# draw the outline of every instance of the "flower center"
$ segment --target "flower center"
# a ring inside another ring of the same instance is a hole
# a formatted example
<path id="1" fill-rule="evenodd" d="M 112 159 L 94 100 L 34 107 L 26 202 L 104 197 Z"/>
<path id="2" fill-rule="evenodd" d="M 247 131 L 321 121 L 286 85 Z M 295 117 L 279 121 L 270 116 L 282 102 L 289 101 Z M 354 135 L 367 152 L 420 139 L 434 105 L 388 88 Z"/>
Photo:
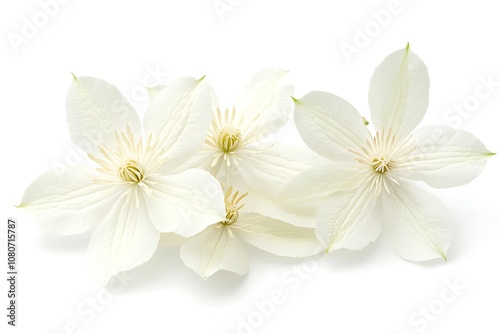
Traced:
<path id="1" fill-rule="evenodd" d="M 226 220 L 219 223 L 226 225 L 231 225 L 239 220 L 239 211 L 244 205 L 244 203 L 240 203 L 242 199 L 246 197 L 249 193 L 246 193 L 240 196 L 238 190 L 234 194 L 232 193 L 233 189 L 231 185 L 228 189 L 225 194 Z"/>
<path id="2" fill-rule="evenodd" d="M 356 160 L 360 163 L 359 167 L 363 169 L 368 168 L 372 171 L 367 177 L 365 183 L 370 183 L 369 191 L 373 190 L 377 196 L 384 189 L 389 193 L 390 191 L 389 182 L 398 185 L 400 184 L 400 172 L 401 168 L 410 168 L 409 163 L 410 154 L 416 148 L 410 134 L 402 141 L 399 135 L 393 134 L 391 129 L 385 130 L 384 128 L 381 132 L 377 132 L 372 140 L 367 140 L 365 144 L 360 151 L 350 150 L 356 155 Z"/>
<path id="3" fill-rule="evenodd" d="M 230 131 L 226 130 L 221 130 L 218 135 L 217 142 L 218 147 L 225 153 L 229 153 L 237 149 L 240 143 L 241 138 L 241 134 L 239 130 L 234 130 Z"/>
<path id="4" fill-rule="evenodd" d="M 380 173 L 384 173 L 391 169 L 395 166 L 395 162 L 392 160 L 383 156 L 382 157 L 373 159 L 372 167 L 374 171 Z"/>
<path id="5" fill-rule="evenodd" d="M 133 183 L 137 183 L 141 182 L 144 178 L 144 174 L 137 161 L 132 159 L 130 159 L 126 161 L 124 165 L 120 167 L 118 173 L 121 179 L 127 182 Z"/>

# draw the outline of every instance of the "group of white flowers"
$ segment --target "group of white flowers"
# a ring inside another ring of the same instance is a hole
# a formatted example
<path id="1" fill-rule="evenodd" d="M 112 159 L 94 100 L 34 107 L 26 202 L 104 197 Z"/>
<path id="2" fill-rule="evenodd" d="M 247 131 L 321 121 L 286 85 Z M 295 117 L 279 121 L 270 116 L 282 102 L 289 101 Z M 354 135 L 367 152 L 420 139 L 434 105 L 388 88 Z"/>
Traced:
<path id="1" fill-rule="evenodd" d="M 161 233 L 175 233 L 185 238 L 180 248 L 180 255 L 184 263 L 205 279 L 221 269 L 244 275 L 249 267 L 242 241 L 279 256 L 302 257 L 342 248 L 360 249 L 377 238 L 383 221 L 390 230 L 395 249 L 403 258 L 418 261 L 441 257 L 445 259 L 452 232 L 451 222 L 445 206 L 434 196 L 416 186 L 410 180 L 420 180 L 436 188 L 462 185 L 474 179 L 483 169 L 487 158 L 493 154 L 471 133 L 442 126 L 428 126 L 416 130 L 428 107 L 429 79 L 425 64 L 407 47 L 388 55 L 376 69 L 370 84 L 369 102 L 374 135 L 368 130 L 369 123 L 351 104 L 331 93 L 313 91 L 300 98 L 294 98 L 288 71 L 273 69 L 258 72 L 229 109 L 220 106 L 212 89 L 203 79 L 179 78 L 164 86 L 152 88 L 150 102 L 142 124 L 136 111 L 116 87 L 102 80 L 89 77 L 74 77 L 66 102 L 68 126 L 73 143 L 89 154 L 89 165 L 75 167 L 61 175 L 52 170 L 43 174 L 27 188 L 20 204 L 43 228 L 58 234 L 76 234 L 95 228 L 88 247 L 88 268 L 92 278 L 105 285 L 114 274 L 131 269 L 149 260 L 157 248 Z M 307 146 L 294 146 L 275 142 L 273 134 L 284 126 L 292 114 L 299 133 Z M 383 208 L 383 219 L 377 220 L 371 216 L 377 207 Z"/>

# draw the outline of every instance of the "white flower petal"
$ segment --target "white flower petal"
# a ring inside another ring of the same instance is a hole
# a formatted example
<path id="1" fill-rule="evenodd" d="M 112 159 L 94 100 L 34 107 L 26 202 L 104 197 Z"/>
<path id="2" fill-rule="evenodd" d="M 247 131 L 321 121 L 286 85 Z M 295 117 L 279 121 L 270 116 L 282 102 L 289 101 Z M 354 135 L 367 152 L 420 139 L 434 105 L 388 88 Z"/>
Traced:
<path id="1" fill-rule="evenodd" d="M 297 128 L 303 140 L 312 150 L 325 157 L 335 161 L 344 160 L 352 161 L 353 156 L 349 150 L 359 150 L 364 145 L 366 140 L 371 140 L 371 136 L 365 125 L 361 116 L 353 106 L 341 98 L 330 93 L 314 91 L 309 93 L 299 100 L 295 100 L 295 112 L 294 117 Z"/>
<path id="2" fill-rule="evenodd" d="M 296 209 L 292 211 L 291 208 L 274 201 L 267 195 L 262 195 L 256 192 L 239 187 L 240 193 L 249 192 L 244 201 L 245 206 L 244 209 L 247 212 L 258 212 L 263 215 L 272 218 L 277 219 L 296 226 L 314 228 L 316 221 L 316 212 Z"/>
<path id="3" fill-rule="evenodd" d="M 392 242 L 395 249 L 399 254 L 403 258 L 414 261 L 420 261 L 438 258 L 442 258 L 446 259 L 446 252 L 451 242 L 452 230 L 451 219 L 444 205 L 433 195 L 423 190 L 412 184 L 402 184 L 398 186 L 390 184 L 391 194 L 384 193 L 384 214 L 385 218 L 391 226 L 390 231 Z"/>
<path id="4" fill-rule="evenodd" d="M 428 126 L 417 130 L 412 134 L 416 140 L 416 148 L 413 152 L 408 162 L 401 167 L 407 170 L 408 175 L 404 175 L 411 179 L 422 180 L 431 186 L 438 188 L 458 186 L 468 183 L 480 174 L 486 163 L 486 159 L 493 155 L 473 134 L 462 130 L 458 130 L 443 126 Z"/>
<path id="5" fill-rule="evenodd" d="M 369 97 L 369 102 L 372 120 L 374 126 L 377 131 L 381 132 L 383 128 L 392 130 L 392 133 L 397 133 L 404 138 L 407 135 L 418 125 L 424 116 L 428 106 L 429 94 L 429 78 L 426 66 L 420 58 L 410 50 L 409 45 L 405 48 L 397 51 L 387 56 L 375 70 L 370 82 Z"/>
<path id="6" fill-rule="evenodd" d="M 267 69 L 259 72 L 253 77 L 239 96 L 234 104 L 237 114 L 242 116 L 248 123 L 244 123 L 253 127 L 257 122 L 260 129 L 259 134 L 260 138 L 267 134 L 276 132 L 284 126 L 292 114 L 293 108 L 293 102 L 291 98 L 293 94 L 293 87 L 288 72 L 280 69 Z"/>
<path id="7" fill-rule="evenodd" d="M 219 270 L 226 270 L 242 275 L 246 274 L 248 270 L 248 259 L 244 249 L 240 241 L 230 232 L 228 227 L 220 224 L 215 224 L 198 234 L 186 240 L 181 246 L 180 255 L 184 263 L 202 277 L 206 278 L 212 275 Z"/>
<path id="8" fill-rule="evenodd" d="M 188 238 L 201 231 L 210 225 L 225 219 L 225 214 L 224 197 L 221 186 L 208 172 L 196 169 L 190 169 L 177 174 L 156 176 L 150 177 L 151 184 L 148 185 L 152 191 L 151 195 L 145 198 L 147 208 L 153 222 L 157 229 L 162 232 L 174 232 Z"/>
<path id="9" fill-rule="evenodd" d="M 327 251 L 344 248 L 357 250 L 363 248 L 369 243 L 377 239 L 381 229 L 381 225 L 379 221 L 373 219 L 372 216 L 376 201 L 376 197 L 369 189 L 370 183 L 361 184 L 353 184 L 352 189 L 339 191 L 334 194 L 320 205 L 318 209 L 317 216 L 316 234 L 318 238 L 326 247 Z"/>
<path id="10" fill-rule="evenodd" d="M 242 239 L 256 247 L 276 255 L 291 257 L 303 257 L 313 255 L 318 253 L 324 249 L 320 245 L 313 228 L 299 227 L 289 224 L 279 220 L 253 213 L 241 213 L 239 221 L 233 224 L 233 233 Z"/>
<path id="11" fill-rule="evenodd" d="M 112 201 L 100 193 L 106 188 L 101 185 L 97 185 L 86 175 L 93 170 L 82 166 L 74 168 L 69 168 L 60 174 L 53 171 L 48 171 L 36 179 L 26 190 L 19 206 L 27 211 L 34 221 L 50 232 L 65 235 L 82 233 L 88 230 L 100 221 L 106 213 Z"/>
<path id="12" fill-rule="evenodd" d="M 140 188 L 131 188 L 129 193 L 116 200 L 111 209 L 95 230 L 89 244 L 87 254 L 87 262 L 91 278 L 102 284 L 107 285 L 111 277 L 117 273 L 131 269 L 149 260 L 157 248 L 160 234 L 154 227 L 148 214 L 144 201 L 145 196 Z"/>
<path id="13" fill-rule="evenodd" d="M 316 214 L 316 210 L 321 203 L 335 192 L 342 189 L 349 187 L 353 184 L 353 180 L 360 176 L 352 169 L 352 165 L 348 163 L 338 163 L 330 162 L 330 163 L 314 166 L 299 174 L 288 182 L 284 187 L 275 197 L 275 203 L 292 211 L 306 215 Z"/>
<path id="14" fill-rule="evenodd" d="M 90 153 L 94 154 L 98 153 L 98 146 L 105 144 L 110 144 L 114 143 L 114 131 L 123 132 L 128 124 L 133 133 L 141 134 L 141 126 L 139 117 L 133 107 L 125 97 L 120 93 L 116 87 L 103 80 L 91 77 L 75 77 L 69 89 L 66 100 L 67 119 L 70 135 L 73 143 L 83 150 Z"/>
<path id="15" fill-rule="evenodd" d="M 238 164 L 237 171 L 244 181 L 246 186 L 270 198 L 294 177 L 316 163 L 327 161 L 325 158 L 324 160 L 305 148 L 278 143 L 274 143 L 271 148 L 265 144 L 246 149 L 241 151 L 242 159 Z M 220 177 L 220 181 L 227 184 L 230 180 L 226 181 Z M 236 183 L 231 185 L 237 187 Z"/>
<path id="16" fill-rule="evenodd" d="M 175 168 L 199 150 L 203 143 L 209 127 L 212 113 L 211 104 L 211 96 L 206 84 L 201 79 L 197 80 L 193 78 L 180 78 L 173 81 L 156 95 L 151 101 L 149 106 L 144 115 L 144 128 L 146 133 L 150 132 L 155 134 L 160 138 L 160 142 L 167 151 L 168 161 L 163 165 L 167 168 Z"/>

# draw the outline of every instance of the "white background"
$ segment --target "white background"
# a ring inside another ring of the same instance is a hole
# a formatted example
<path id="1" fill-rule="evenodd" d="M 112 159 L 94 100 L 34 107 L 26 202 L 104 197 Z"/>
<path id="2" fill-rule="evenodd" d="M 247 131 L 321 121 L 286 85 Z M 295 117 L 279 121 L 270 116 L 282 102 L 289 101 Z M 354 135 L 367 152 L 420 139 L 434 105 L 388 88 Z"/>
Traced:
<path id="1" fill-rule="evenodd" d="M 492 87 L 488 97 L 475 98 L 476 88 L 485 93 L 481 78 L 500 82 L 500 22 L 494 1 L 400 1 L 396 11 L 380 25 L 372 14 L 390 8 L 389 1 L 309 1 L 220 0 L 231 8 L 220 16 L 212 0 L 168 1 L 123 1 L 71 0 L 61 5 L 45 23 L 39 1 L 2 2 L 0 9 L 2 61 L 0 74 L 2 111 L 1 132 L 1 251 L 2 273 L 6 267 L 5 233 L 7 216 L 17 219 L 19 237 L 18 328 L 8 328 L 11 333 L 234 333 L 488 333 L 498 332 L 500 308 L 498 257 L 500 250 L 498 157 L 491 157 L 483 173 L 469 185 L 447 190 L 430 190 L 446 204 L 455 219 L 454 238 L 448 254 L 448 262 L 412 263 L 402 260 L 394 253 L 383 236 L 362 251 L 339 251 L 318 260 L 282 259 L 249 248 L 251 260 L 250 273 L 244 277 L 222 272 L 205 281 L 181 263 L 177 246 L 161 246 L 151 261 L 131 271 L 112 296 L 87 277 L 85 270 L 85 250 L 90 234 L 66 237 L 49 235 L 15 207 L 29 183 L 53 164 L 75 158 L 66 126 L 64 104 L 71 74 L 97 76 L 115 84 L 143 112 L 145 105 L 142 83 L 154 84 L 150 72 L 157 71 L 163 84 L 177 76 L 207 76 L 206 80 L 215 88 L 223 105 L 230 106 L 237 93 L 257 70 L 275 66 L 292 70 L 298 98 L 312 90 L 327 90 L 348 99 L 368 119 L 367 91 L 373 69 L 386 55 L 405 46 L 407 41 L 428 66 L 431 82 L 429 111 L 422 124 L 442 124 L 474 132 L 491 151 L 499 151 L 500 86 Z M 42 26 L 15 49 L 7 36 L 22 35 L 26 20 L 34 22 Z M 281 303 L 261 314 L 255 305 L 282 291 Z M 0 293 L 2 334 L 6 325 L 7 282 L 3 278 Z M 349 62 L 340 49 L 343 42 L 359 47 Z M 297 140 L 292 127 L 280 135 L 281 140 Z M 371 36 L 363 42 L 357 32 L 368 28 Z M 447 288 L 449 283 L 461 285 L 457 294 Z M 97 299 L 96 312 L 88 304 Z M 428 319 L 421 314 L 430 307 Z M 465 109 L 461 115 L 454 106 Z"/>

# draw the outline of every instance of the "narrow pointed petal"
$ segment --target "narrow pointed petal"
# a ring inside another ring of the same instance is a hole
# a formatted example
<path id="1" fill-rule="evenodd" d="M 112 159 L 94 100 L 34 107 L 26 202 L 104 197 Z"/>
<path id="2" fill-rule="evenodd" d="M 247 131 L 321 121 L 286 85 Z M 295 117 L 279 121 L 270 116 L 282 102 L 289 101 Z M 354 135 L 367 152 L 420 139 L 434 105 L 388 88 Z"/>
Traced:
<path id="1" fill-rule="evenodd" d="M 259 134 L 260 138 L 268 134 L 276 132 L 284 126 L 290 117 L 293 111 L 293 100 L 289 97 L 293 95 L 293 85 L 292 85 L 289 72 L 279 69 L 267 69 L 259 72 L 253 77 L 239 96 L 234 104 L 237 114 L 240 115 L 250 122 L 257 122 L 259 129 Z M 255 124 L 245 123 L 250 126 L 255 126 Z"/>
<path id="2" fill-rule="evenodd" d="M 421 121 L 424 116 L 428 106 L 429 94 L 429 78 L 427 68 L 421 59 L 408 47 L 397 51 L 387 56 L 375 70 L 370 83 L 369 96 L 369 102 L 372 120 L 374 126 L 377 131 L 381 132 L 383 128 L 388 129 L 392 129 L 392 133 L 399 133 L 403 138 L 414 130 Z"/>
<path id="3" fill-rule="evenodd" d="M 183 163 L 186 159 L 194 154 L 199 150 L 203 143 L 210 124 L 212 114 L 211 103 L 211 95 L 205 83 L 201 80 L 197 80 L 193 78 L 180 78 L 173 81 L 161 91 L 157 93 L 151 101 L 149 106 L 144 116 L 144 128 L 146 133 L 153 133 L 158 134 L 161 144 L 167 152 L 168 160 L 165 166 L 169 168 L 174 168 Z"/>
<path id="4" fill-rule="evenodd" d="M 92 180 L 87 175 L 92 169 L 82 166 L 70 169 L 58 174 L 54 171 L 48 171 L 35 180 L 26 190 L 19 206 L 27 211 L 30 217 L 43 228 L 53 233 L 64 235 L 77 234 L 87 231 L 101 220 L 109 208 L 109 199 L 101 193 L 106 187 L 94 184 Z"/>
<path id="5" fill-rule="evenodd" d="M 94 154 L 98 153 L 98 146 L 105 144 L 110 144 L 114 143 L 114 131 L 121 132 L 125 131 L 127 124 L 134 134 L 141 134 L 141 126 L 139 117 L 133 107 L 125 97 L 120 93 L 116 87 L 103 80 L 91 77 L 75 77 L 69 89 L 66 100 L 67 120 L 71 139 L 75 145 L 87 152 Z"/>
<path id="6" fill-rule="evenodd" d="M 356 250 L 364 248 L 369 243 L 377 239 L 381 229 L 381 225 L 379 221 L 373 219 L 372 216 L 376 201 L 373 191 L 369 191 L 369 184 L 353 184 L 352 189 L 338 191 L 320 205 L 318 209 L 317 216 L 316 234 L 318 238 L 326 247 L 328 251 L 344 248 Z"/>
<path id="7" fill-rule="evenodd" d="M 284 187 L 275 197 L 275 202 L 279 205 L 286 208 L 291 211 L 304 214 L 304 215 L 315 214 L 319 205 L 336 191 L 350 187 L 359 176 L 356 170 L 352 168 L 351 164 L 330 162 L 330 163 L 314 166 L 299 174 L 288 182 Z"/>
<path id="8" fill-rule="evenodd" d="M 256 247 L 276 255 L 291 257 L 301 257 L 310 256 L 318 253 L 324 249 L 319 243 L 313 228 L 300 227 L 289 224 L 279 220 L 253 213 L 242 213 L 238 222 L 234 224 L 234 234 Z"/>
<path id="9" fill-rule="evenodd" d="M 297 128 L 304 142 L 315 152 L 329 159 L 336 161 L 352 161 L 354 155 L 348 150 L 355 150 L 359 151 L 364 144 L 366 140 L 371 140 L 371 137 L 363 122 L 363 119 L 356 109 L 346 101 L 339 97 L 329 93 L 314 91 L 309 93 L 299 100 L 295 100 L 295 112 L 294 117 Z"/>
<path id="10" fill-rule="evenodd" d="M 210 225 L 225 219 L 225 214 L 224 197 L 221 186 L 208 172 L 196 169 L 190 169 L 183 172 L 171 175 L 166 175 L 150 177 L 151 183 L 149 186 L 152 191 L 151 195 L 145 198 L 147 209 L 152 220 L 157 229 L 162 232 L 174 232 L 185 237 L 190 237 L 201 231 Z"/>
<path id="11" fill-rule="evenodd" d="M 111 277 L 117 273 L 131 269 L 149 260 L 157 248 L 160 234 L 152 224 L 144 202 L 144 195 L 140 189 L 132 188 L 129 194 L 123 196 L 116 200 L 108 213 L 100 223 L 94 232 L 89 243 L 87 254 L 87 264 L 91 278 L 103 285 L 107 285 Z"/>
<path id="12" fill-rule="evenodd" d="M 442 258 L 446 260 L 446 253 L 451 241 L 452 233 L 452 228 L 451 219 L 447 210 L 443 204 L 433 195 L 423 190 L 412 184 L 403 184 L 400 186 L 391 186 L 391 195 L 385 194 L 384 201 L 384 215 L 387 221 L 390 225 L 390 232 L 393 245 L 395 249 L 402 258 L 414 261 L 420 261 L 438 258 Z"/>
<path id="13" fill-rule="evenodd" d="M 200 233 L 188 239 L 182 244 L 180 252 L 181 258 L 185 264 L 203 278 L 207 278 L 220 270 L 226 270 L 242 275 L 248 273 L 248 259 L 244 249 L 240 241 L 230 232 L 228 227 L 218 224 L 209 227 Z"/>
<path id="14" fill-rule="evenodd" d="M 462 130 L 458 130 L 443 126 L 427 126 L 418 130 L 413 133 L 416 148 L 408 162 L 401 167 L 407 170 L 405 176 L 411 179 L 422 180 L 433 187 L 439 188 L 459 186 L 468 183 L 480 174 L 486 164 L 486 159 L 493 155 L 473 134 Z"/>

